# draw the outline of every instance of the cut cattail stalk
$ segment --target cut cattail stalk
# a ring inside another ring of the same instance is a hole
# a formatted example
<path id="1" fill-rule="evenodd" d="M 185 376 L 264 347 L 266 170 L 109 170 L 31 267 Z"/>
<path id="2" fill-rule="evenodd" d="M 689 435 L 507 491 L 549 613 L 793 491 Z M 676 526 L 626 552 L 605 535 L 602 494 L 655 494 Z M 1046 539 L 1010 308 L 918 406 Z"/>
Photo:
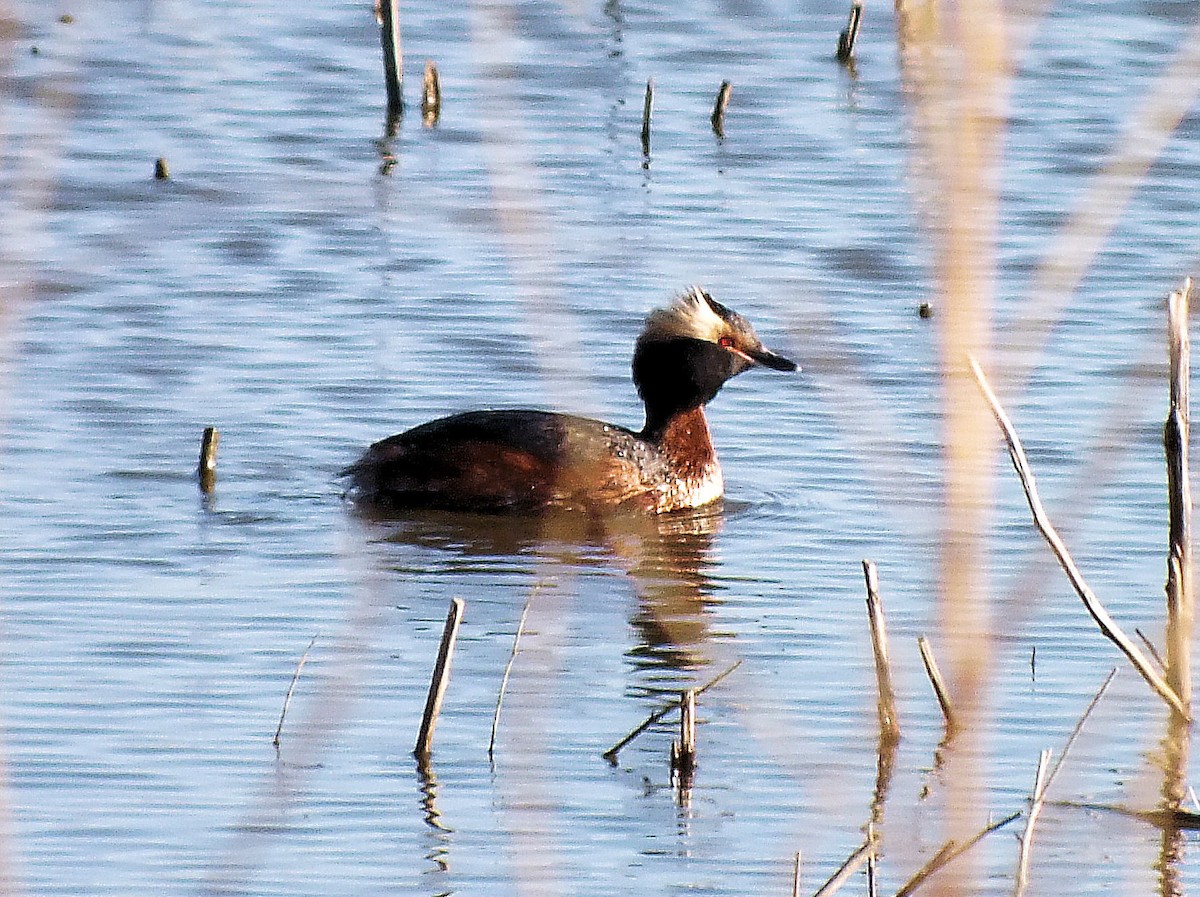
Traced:
<path id="1" fill-rule="evenodd" d="M 435 127 L 439 120 L 441 100 L 440 79 L 436 65 L 432 60 L 427 60 L 424 71 L 421 107 L 423 125 L 428 128 Z"/>
<path id="2" fill-rule="evenodd" d="M 376 0 L 376 15 L 381 27 L 381 39 L 384 61 L 385 85 L 387 97 L 387 114 L 390 119 L 399 118 L 403 113 L 403 64 L 398 0 Z"/>
<path id="3" fill-rule="evenodd" d="M 286 693 L 278 725 L 273 740 L 273 744 L 276 749 L 280 748 L 282 730 L 284 723 L 297 682 L 309 656 L 311 649 L 315 643 L 316 637 L 314 636 L 300 658 Z"/>
<path id="4" fill-rule="evenodd" d="M 801 868 L 802 858 L 801 851 L 797 851 L 794 859 L 793 874 L 792 897 L 799 897 L 800 893 Z"/>
<path id="5" fill-rule="evenodd" d="M 432 738 L 449 679 L 452 657 L 464 606 L 464 602 L 459 598 L 453 598 L 448 613 L 431 682 L 423 717 L 414 753 L 422 764 L 427 763 L 431 754 Z"/>
<path id="6" fill-rule="evenodd" d="M 729 103 L 731 92 L 731 83 L 725 79 L 719 88 L 711 118 L 712 128 L 717 137 L 722 139 L 725 137 L 724 126 L 725 114 Z"/>
<path id="7" fill-rule="evenodd" d="M 650 129 L 653 104 L 654 84 L 652 79 L 647 81 L 644 99 L 642 123 L 641 136 L 641 141 L 643 156 L 648 157 L 650 152 Z"/>
<path id="8" fill-rule="evenodd" d="M 163 157 L 159 157 L 155 162 L 154 175 L 155 179 L 160 180 L 164 180 L 169 179 L 170 175 L 167 159 Z"/>
<path id="9" fill-rule="evenodd" d="M 957 727 L 957 722 L 954 715 L 948 692 L 928 640 L 925 636 L 919 636 L 918 641 L 918 647 L 928 676 L 933 687 L 944 718 L 947 735 L 953 735 Z"/>
<path id="10" fill-rule="evenodd" d="M 672 702 L 652 714 L 637 727 L 612 747 L 601 755 L 612 764 L 616 765 L 619 752 L 636 737 L 679 707 L 679 702 Z M 741 665 L 742 661 L 739 660 L 703 686 L 694 690 L 697 697 L 706 692 L 732 673 Z"/>
<path id="11" fill-rule="evenodd" d="M 879 589 L 877 567 L 870 559 L 862 562 L 866 583 L 867 595 L 866 599 L 874 656 L 878 690 L 878 709 L 881 737 L 892 740 L 899 739 L 900 731 L 890 668 L 886 624 Z"/>
<path id="12" fill-rule="evenodd" d="M 1075 590 L 1104 635 L 1117 645 L 1137 671 L 1160 697 L 1185 720 L 1191 720 L 1189 709 L 1178 694 L 1150 663 L 1134 642 L 1129 639 L 1107 612 L 1083 577 L 1058 533 L 1050 521 L 1042 505 L 1033 475 L 1014 427 L 1006 414 L 977 361 L 972 356 L 970 364 L 980 389 L 989 405 L 1006 441 L 1011 460 L 1023 487 L 1036 527 L 1044 537 Z"/>
<path id="13" fill-rule="evenodd" d="M 212 492 L 215 486 L 216 476 L 216 458 L 220 435 L 217 429 L 210 426 L 203 431 L 198 470 L 199 483 L 202 491 L 206 493 Z"/>
<path id="14" fill-rule="evenodd" d="M 1191 704 L 1191 676 L 1190 647 L 1194 618 L 1194 592 L 1191 538 L 1192 503 L 1189 472 L 1189 431 L 1190 339 L 1188 327 L 1191 281 L 1188 277 L 1180 289 L 1172 292 L 1168 299 L 1168 342 L 1170 377 L 1169 408 L 1164 428 L 1164 445 L 1167 465 L 1169 522 L 1169 544 L 1167 596 L 1166 680 L 1186 708 Z"/>
<path id="15" fill-rule="evenodd" d="M 696 690 L 690 689 L 681 693 L 679 705 L 680 709 L 680 739 L 672 743 L 671 754 L 671 770 L 676 776 L 682 787 L 686 787 L 694 773 L 696 762 L 695 714 L 695 704 Z"/>
<path id="16" fill-rule="evenodd" d="M 851 62 L 853 58 L 854 47 L 861 22 L 863 7 L 862 0 L 853 0 L 850 11 L 847 27 L 839 35 L 836 57 L 838 61 L 844 64 Z"/>

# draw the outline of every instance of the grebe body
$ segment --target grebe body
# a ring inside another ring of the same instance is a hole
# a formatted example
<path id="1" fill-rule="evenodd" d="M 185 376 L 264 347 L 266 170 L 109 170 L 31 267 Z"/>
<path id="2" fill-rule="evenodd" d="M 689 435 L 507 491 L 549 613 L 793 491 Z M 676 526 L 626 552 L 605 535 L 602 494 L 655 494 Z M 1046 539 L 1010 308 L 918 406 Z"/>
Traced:
<path id="1" fill-rule="evenodd" d="M 552 509 L 591 511 L 627 508 L 659 513 L 704 506 L 723 496 L 723 479 L 703 409 L 728 379 L 756 364 L 785 372 L 797 369 L 793 362 L 764 348 L 747 321 L 695 286 L 649 316 L 635 347 L 632 377 L 646 408 L 646 422 L 640 433 L 589 418 L 535 410 L 491 410 L 467 412 L 435 420 L 376 443 L 347 471 L 357 503 L 382 510 L 429 508 L 495 513 L 530 513 Z"/>

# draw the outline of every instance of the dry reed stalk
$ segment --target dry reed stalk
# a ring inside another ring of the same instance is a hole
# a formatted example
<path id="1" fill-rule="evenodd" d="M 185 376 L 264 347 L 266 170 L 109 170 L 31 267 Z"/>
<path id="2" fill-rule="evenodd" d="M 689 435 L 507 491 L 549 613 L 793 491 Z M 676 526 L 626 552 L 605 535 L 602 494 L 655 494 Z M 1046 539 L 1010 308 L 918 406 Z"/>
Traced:
<path id="1" fill-rule="evenodd" d="M 1189 400 L 1190 368 L 1190 340 L 1188 324 L 1192 280 L 1187 277 L 1181 289 L 1172 292 L 1168 299 L 1168 343 L 1170 378 L 1168 415 L 1164 425 L 1164 446 L 1167 465 L 1169 509 L 1169 555 L 1167 585 L 1167 645 L 1166 680 L 1185 706 L 1191 706 L 1191 672 L 1190 649 L 1194 620 L 1194 586 L 1191 535 L 1192 504 L 1189 470 L 1190 405 Z"/>
<path id="2" fill-rule="evenodd" d="M 215 486 L 216 474 L 216 459 L 220 436 L 219 431 L 214 427 L 210 426 L 205 428 L 203 432 L 197 472 L 201 491 L 207 494 L 212 492 Z"/>
<path id="3" fill-rule="evenodd" d="M 637 727 L 613 746 L 601 755 L 613 765 L 616 764 L 619 751 L 652 725 L 656 723 L 675 710 L 680 706 L 678 702 L 672 702 L 652 714 Z M 701 687 L 695 690 L 696 697 L 703 694 L 723 680 L 741 666 L 743 661 L 739 660 Z"/>
<path id="4" fill-rule="evenodd" d="M 1014 888 L 1014 897 L 1021 897 L 1028 885 L 1028 874 L 1034 828 L 1039 815 L 1044 804 L 1045 792 L 1048 784 L 1047 769 L 1051 751 L 1047 749 L 1041 752 L 1035 776 L 1034 786 L 1030 799 L 1030 806 L 1026 820 L 1026 824 L 1019 841 L 1018 865 Z"/>
<path id="5" fill-rule="evenodd" d="M 689 787 L 696 763 L 695 706 L 696 690 L 690 689 L 681 692 L 679 704 L 680 710 L 680 739 L 672 742 L 670 761 L 671 770 L 676 776 L 681 788 Z"/>
<path id="6" fill-rule="evenodd" d="M 423 765 L 428 763 L 431 753 L 432 738 L 449 679 L 453 652 L 464 607 L 462 599 L 455 597 L 451 602 L 441 640 L 414 754 Z"/>
<path id="7" fill-rule="evenodd" d="M 862 0 L 853 0 L 850 11 L 847 27 L 839 35 L 836 56 L 837 60 L 845 65 L 853 60 L 854 47 L 861 23 L 863 8 Z"/>
<path id="8" fill-rule="evenodd" d="M 890 668 L 886 622 L 879 590 L 878 572 L 875 563 L 864 559 L 863 565 L 867 594 L 866 600 L 872 641 L 878 692 L 877 706 L 880 726 L 881 738 L 896 740 L 900 738 L 900 729 Z"/>
<path id="9" fill-rule="evenodd" d="M 918 639 L 918 646 L 925 669 L 930 680 L 940 707 L 943 714 L 947 736 L 952 736 L 957 730 L 958 724 L 947 689 L 928 639 L 921 635 Z"/>
<path id="10" fill-rule="evenodd" d="M 971 357 L 970 363 L 977 382 L 1004 436 L 1013 465 L 1020 479 L 1036 526 L 1052 550 L 1075 590 L 1104 635 L 1114 642 L 1138 672 L 1164 701 L 1185 719 L 1190 720 L 1190 713 L 1178 695 L 1150 663 L 1135 644 L 1124 633 L 1092 592 L 1045 512 L 1021 443 L 1010 420 L 1004 411 L 977 361 Z"/>
<path id="11" fill-rule="evenodd" d="M 800 851 L 796 851 L 794 861 L 792 887 L 792 897 L 799 897 L 800 893 L 801 867 L 802 856 Z"/>
<path id="12" fill-rule="evenodd" d="M 398 0 L 376 0 L 376 15 L 381 27 L 381 39 L 384 61 L 385 86 L 387 95 L 387 111 L 389 118 L 399 118 L 403 113 L 403 61 L 401 43 L 401 35 Z"/>
<path id="13" fill-rule="evenodd" d="M 170 178 L 170 174 L 168 162 L 165 157 L 160 157 L 155 160 L 154 175 L 155 180 L 166 180 Z"/>
<path id="14" fill-rule="evenodd" d="M 441 97 L 440 78 L 436 64 L 431 60 L 426 60 L 423 77 L 421 108 L 423 125 L 428 128 L 434 127 L 438 122 L 440 118 Z"/>
<path id="15" fill-rule="evenodd" d="M 992 344 L 1001 161 L 1012 68 L 1005 44 L 1007 25 L 1000 0 L 969 0 L 948 4 L 917 0 L 897 0 L 897 16 L 905 99 L 909 101 L 915 138 L 912 156 L 922 222 L 930 226 L 936 291 L 930 302 L 938 309 L 938 352 L 941 382 L 942 497 L 938 575 L 939 626 L 961 748 L 947 753 L 945 831 L 967 831 L 982 801 L 983 779 L 977 759 L 985 754 L 980 740 L 989 697 L 992 652 L 987 548 L 992 504 L 994 434 L 985 410 L 972 403 L 973 383 L 962 361 L 969 355 L 988 357 Z M 975 893 L 977 871 L 967 864 L 953 882 L 938 883 L 943 894 Z"/>
<path id="16" fill-rule="evenodd" d="M 506 664 L 499 689 L 492 724 L 488 750 L 489 759 L 493 756 L 502 704 L 506 690 L 507 684 L 518 652 L 520 640 L 531 604 L 540 587 L 540 582 L 534 588 L 521 613 L 511 649 L 510 657 Z"/>
<path id="17" fill-rule="evenodd" d="M 294 691 L 302 670 L 306 663 L 311 649 L 315 643 L 316 636 L 314 636 L 300 658 L 285 695 L 282 710 L 273 740 L 274 748 L 279 749 L 281 741 L 281 733 Z"/>
<path id="18" fill-rule="evenodd" d="M 724 121 L 731 94 L 731 83 L 726 80 L 721 83 L 710 118 L 712 129 L 716 136 L 721 139 L 725 138 Z"/>
<path id="19" fill-rule="evenodd" d="M 1005 826 L 1021 816 L 1021 812 L 1015 812 L 997 822 L 991 823 L 962 844 L 952 839 L 945 842 L 932 859 L 917 871 L 896 893 L 896 897 L 907 897 L 913 893 L 941 869 L 962 855 L 989 834 Z"/>
<path id="20" fill-rule="evenodd" d="M 812 897 L 829 897 L 833 894 L 863 865 L 874 852 L 874 843 L 869 837 L 818 890 Z"/>
<path id="21" fill-rule="evenodd" d="M 650 152 L 650 129 L 653 104 L 654 85 L 653 79 L 649 79 L 646 85 L 643 108 L 641 135 L 641 143 L 643 156 L 648 157 Z"/>

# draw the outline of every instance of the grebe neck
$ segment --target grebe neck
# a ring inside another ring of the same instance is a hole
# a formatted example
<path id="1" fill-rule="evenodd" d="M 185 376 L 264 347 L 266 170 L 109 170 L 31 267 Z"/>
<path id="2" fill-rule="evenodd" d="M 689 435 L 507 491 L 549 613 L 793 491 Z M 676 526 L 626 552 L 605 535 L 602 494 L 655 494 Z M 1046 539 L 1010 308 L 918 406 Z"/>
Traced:
<path id="1" fill-rule="evenodd" d="M 703 406 L 699 406 L 674 414 L 659 427 L 653 430 L 648 427 L 639 434 L 643 439 L 654 444 L 669 461 L 680 467 L 708 467 L 716 462 L 716 453 Z"/>

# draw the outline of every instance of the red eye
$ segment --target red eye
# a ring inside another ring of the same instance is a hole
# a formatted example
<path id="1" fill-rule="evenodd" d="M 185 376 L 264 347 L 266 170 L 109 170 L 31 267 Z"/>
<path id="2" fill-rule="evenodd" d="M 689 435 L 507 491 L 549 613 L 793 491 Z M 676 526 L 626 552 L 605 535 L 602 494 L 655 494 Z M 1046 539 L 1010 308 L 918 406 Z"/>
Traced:
<path id="1" fill-rule="evenodd" d="M 718 345 L 727 348 L 732 348 L 735 344 L 735 340 L 730 335 L 724 335 L 719 338 Z"/>

